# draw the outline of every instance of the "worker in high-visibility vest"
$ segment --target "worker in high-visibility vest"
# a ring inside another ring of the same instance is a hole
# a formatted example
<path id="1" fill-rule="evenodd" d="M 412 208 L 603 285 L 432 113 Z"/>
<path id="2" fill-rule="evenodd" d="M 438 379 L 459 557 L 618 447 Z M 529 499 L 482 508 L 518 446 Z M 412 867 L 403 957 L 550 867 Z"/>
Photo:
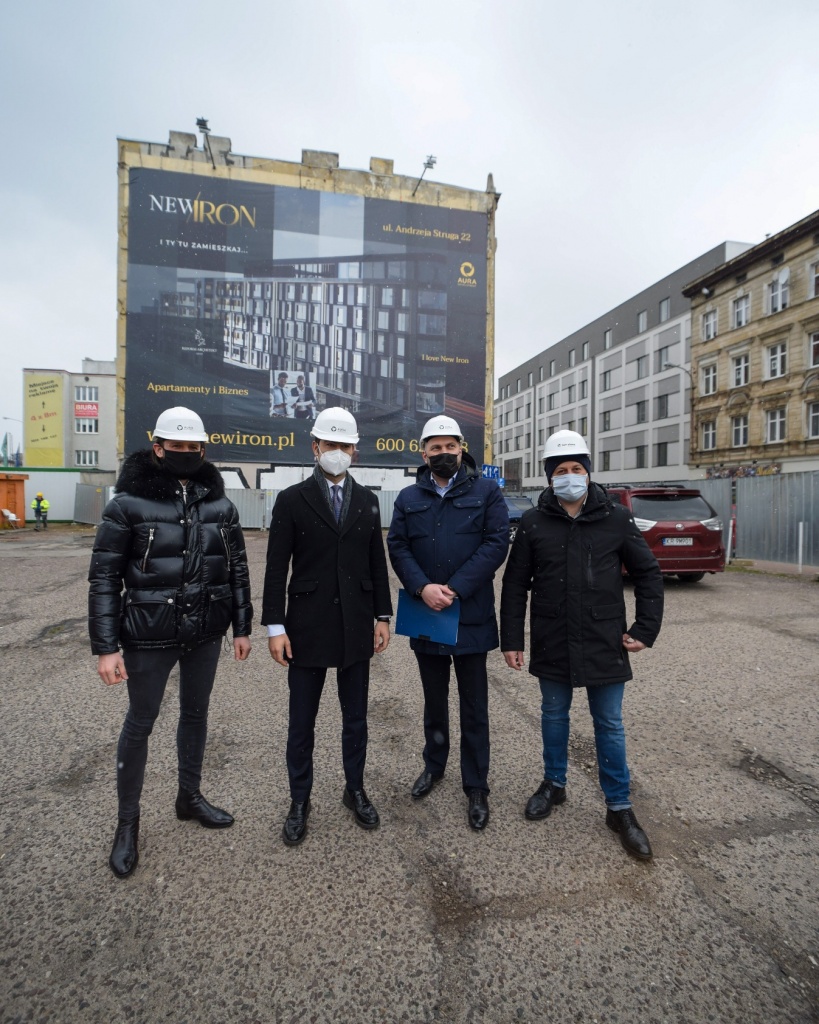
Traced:
<path id="1" fill-rule="evenodd" d="M 35 517 L 35 531 L 39 531 L 41 522 L 43 530 L 47 529 L 47 518 L 50 505 L 49 501 L 43 497 L 42 492 L 38 492 L 35 498 L 32 500 L 31 507 L 34 511 Z"/>

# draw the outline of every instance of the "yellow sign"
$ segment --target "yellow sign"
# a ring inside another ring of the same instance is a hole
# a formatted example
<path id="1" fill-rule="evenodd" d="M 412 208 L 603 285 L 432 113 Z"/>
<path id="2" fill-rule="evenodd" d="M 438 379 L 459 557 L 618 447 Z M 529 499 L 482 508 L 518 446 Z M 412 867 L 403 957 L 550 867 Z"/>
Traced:
<path id="1" fill-rule="evenodd" d="M 32 467 L 62 467 L 64 460 L 64 427 L 63 398 L 64 382 L 62 376 L 26 373 L 24 384 L 24 411 L 25 457 L 26 465 Z"/>

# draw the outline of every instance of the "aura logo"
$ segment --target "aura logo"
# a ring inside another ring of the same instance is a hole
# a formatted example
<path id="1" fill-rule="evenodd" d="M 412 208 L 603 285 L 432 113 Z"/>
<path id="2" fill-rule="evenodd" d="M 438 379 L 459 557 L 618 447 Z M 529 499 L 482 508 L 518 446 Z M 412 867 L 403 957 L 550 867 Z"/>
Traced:
<path id="1" fill-rule="evenodd" d="M 475 279 L 475 267 L 470 261 L 464 261 L 460 266 L 460 275 L 457 282 L 459 286 L 472 287 L 477 287 L 477 283 Z"/>
<path id="2" fill-rule="evenodd" d="M 256 208 L 226 203 L 217 204 L 208 200 L 202 199 L 200 192 L 195 198 L 149 194 L 149 211 L 174 215 L 185 215 L 188 222 L 225 226 L 247 225 L 256 228 Z"/>

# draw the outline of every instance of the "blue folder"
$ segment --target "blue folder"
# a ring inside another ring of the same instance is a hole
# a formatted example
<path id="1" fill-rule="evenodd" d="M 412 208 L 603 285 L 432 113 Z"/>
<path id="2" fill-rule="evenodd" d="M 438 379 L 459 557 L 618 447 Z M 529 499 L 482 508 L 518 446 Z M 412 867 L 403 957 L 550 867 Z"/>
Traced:
<path id="1" fill-rule="evenodd" d="M 431 610 L 420 598 L 413 597 L 407 591 L 400 589 L 398 595 L 398 605 L 395 629 L 395 633 L 446 645 L 453 646 L 457 643 L 459 616 L 459 601 L 455 601 L 447 608 L 440 611 Z"/>

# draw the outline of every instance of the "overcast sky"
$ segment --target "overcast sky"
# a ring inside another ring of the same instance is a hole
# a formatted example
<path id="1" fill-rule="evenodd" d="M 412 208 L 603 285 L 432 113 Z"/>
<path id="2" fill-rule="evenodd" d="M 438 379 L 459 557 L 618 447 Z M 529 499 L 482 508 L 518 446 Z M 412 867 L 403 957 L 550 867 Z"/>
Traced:
<path id="1" fill-rule="evenodd" d="M 22 417 L 22 367 L 81 369 L 81 359 L 115 357 L 117 208 L 116 137 L 166 142 L 169 129 L 194 131 L 197 116 L 208 117 L 213 133 L 230 137 L 235 152 L 298 161 L 303 148 L 335 151 L 343 167 L 368 168 L 371 155 L 394 159 L 396 173 L 420 174 L 428 153 L 439 160 L 429 178 L 481 190 L 490 171 L 502 196 L 497 217 L 496 377 L 725 239 L 757 242 L 819 208 L 819 131 L 817 126 L 819 5 L 815 0 L 677 0 L 594 0 L 561 4 L 545 0 L 323 0 L 141 1 L 135 4 L 32 0 L 6 6 L 0 50 L 4 148 L 0 162 L 0 335 L 3 357 L 0 379 L 0 416 Z M 0 424 L 18 440 L 21 426 L 12 420 Z"/>

